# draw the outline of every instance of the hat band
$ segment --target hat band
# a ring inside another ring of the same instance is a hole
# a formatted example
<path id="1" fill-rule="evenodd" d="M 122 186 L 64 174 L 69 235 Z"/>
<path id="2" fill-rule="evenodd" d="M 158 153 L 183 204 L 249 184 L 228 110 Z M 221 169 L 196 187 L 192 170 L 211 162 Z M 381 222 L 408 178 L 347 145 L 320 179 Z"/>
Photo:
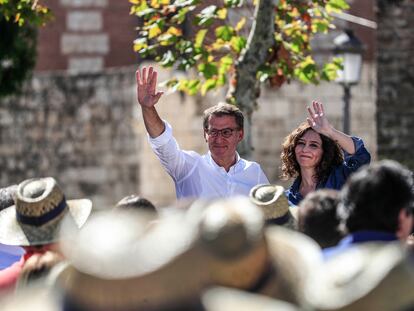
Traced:
<path id="1" fill-rule="evenodd" d="M 16 217 L 19 223 L 24 224 L 36 226 L 40 226 L 52 220 L 62 213 L 65 209 L 67 205 L 64 195 L 61 201 L 55 208 L 44 214 L 40 216 L 28 216 L 20 214 L 19 214 L 16 209 Z"/>
<path id="2" fill-rule="evenodd" d="M 277 225 L 282 225 L 288 222 L 289 220 L 289 216 L 290 216 L 289 212 L 284 215 L 284 216 L 272 219 L 268 219 L 265 221 L 266 225 L 272 225 L 270 224 Z"/>

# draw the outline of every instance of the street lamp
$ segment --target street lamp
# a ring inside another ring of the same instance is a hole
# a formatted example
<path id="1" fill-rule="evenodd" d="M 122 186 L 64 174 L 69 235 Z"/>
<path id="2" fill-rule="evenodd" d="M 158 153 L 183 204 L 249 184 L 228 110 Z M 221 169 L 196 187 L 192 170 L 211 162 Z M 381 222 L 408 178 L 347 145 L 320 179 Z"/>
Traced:
<path id="1" fill-rule="evenodd" d="M 334 39 L 334 46 L 335 44 L 334 52 L 336 56 L 343 59 L 343 70 L 338 71 L 338 75 L 336 82 L 342 85 L 344 89 L 343 104 L 343 132 L 349 134 L 350 132 L 350 114 L 351 86 L 358 84 L 360 79 L 362 64 L 362 56 L 364 48 L 361 42 L 354 34 L 352 30 L 348 29 Z"/>

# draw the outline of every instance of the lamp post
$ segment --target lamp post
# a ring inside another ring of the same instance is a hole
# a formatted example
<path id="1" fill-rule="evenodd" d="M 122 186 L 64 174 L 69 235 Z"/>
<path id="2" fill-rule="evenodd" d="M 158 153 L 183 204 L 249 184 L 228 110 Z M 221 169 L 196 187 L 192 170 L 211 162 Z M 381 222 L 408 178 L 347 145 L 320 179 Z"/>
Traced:
<path id="1" fill-rule="evenodd" d="M 362 55 L 364 48 L 361 42 L 354 34 L 352 30 L 348 29 L 334 39 L 334 55 L 343 59 L 343 69 L 338 72 L 338 76 L 336 82 L 342 85 L 344 89 L 343 104 L 343 132 L 349 134 L 350 132 L 350 112 L 351 90 L 351 86 L 358 84 L 360 79 L 362 64 Z"/>

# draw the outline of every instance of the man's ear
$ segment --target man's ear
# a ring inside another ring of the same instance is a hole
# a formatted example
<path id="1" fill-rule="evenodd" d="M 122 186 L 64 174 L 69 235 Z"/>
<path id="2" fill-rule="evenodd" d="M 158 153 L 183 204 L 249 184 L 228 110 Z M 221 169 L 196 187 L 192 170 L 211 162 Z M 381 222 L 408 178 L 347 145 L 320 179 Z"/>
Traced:
<path id="1" fill-rule="evenodd" d="M 203 130 L 203 134 L 205 141 L 206 143 L 207 141 L 207 137 L 206 130 Z"/>
<path id="2" fill-rule="evenodd" d="M 241 129 L 239 132 L 239 139 L 238 140 L 239 142 L 243 140 L 244 136 L 244 129 Z"/>
<path id="3" fill-rule="evenodd" d="M 411 234 L 413 227 L 413 216 L 405 209 L 401 209 L 398 216 L 398 228 L 396 234 L 396 235 L 400 240 L 404 240 Z"/>

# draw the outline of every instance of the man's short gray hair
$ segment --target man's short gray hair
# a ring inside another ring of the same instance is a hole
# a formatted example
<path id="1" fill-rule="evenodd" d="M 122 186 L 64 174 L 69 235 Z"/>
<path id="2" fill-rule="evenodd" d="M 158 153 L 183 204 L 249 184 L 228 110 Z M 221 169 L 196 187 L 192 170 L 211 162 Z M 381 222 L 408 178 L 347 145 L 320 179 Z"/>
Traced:
<path id="1" fill-rule="evenodd" d="M 234 116 L 235 118 L 236 123 L 239 129 L 243 129 L 244 125 L 244 116 L 242 112 L 238 107 L 234 105 L 221 102 L 216 105 L 205 110 L 203 116 L 203 127 L 205 130 L 208 129 L 209 121 L 210 117 L 213 116 L 221 117 L 222 116 Z"/>

